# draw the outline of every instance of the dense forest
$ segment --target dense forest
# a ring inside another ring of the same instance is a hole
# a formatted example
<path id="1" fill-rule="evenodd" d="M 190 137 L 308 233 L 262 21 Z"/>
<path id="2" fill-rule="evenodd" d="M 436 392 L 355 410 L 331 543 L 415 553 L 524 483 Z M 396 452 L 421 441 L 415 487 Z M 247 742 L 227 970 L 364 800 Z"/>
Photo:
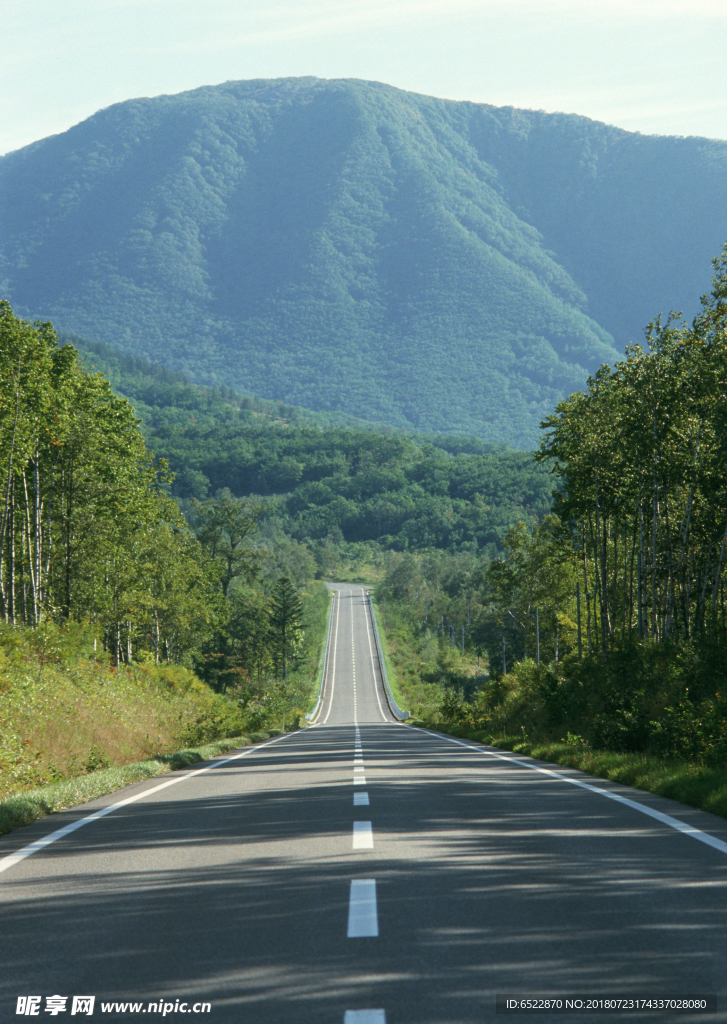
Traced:
<path id="1" fill-rule="evenodd" d="M 614 364 L 623 345 L 640 340 L 642 327 L 656 311 L 680 307 L 690 313 L 712 256 L 722 242 L 727 144 L 715 140 L 644 137 L 578 117 L 439 100 L 368 82 L 285 79 L 277 81 L 232 82 L 183 94 L 119 103 L 67 131 L 0 158 L 0 281 L 17 312 L 160 362 L 200 383 L 214 384 L 320 411 L 346 412 L 367 420 L 427 431 L 467 433 L 526 449 L 537 447 L 539 422 L 603 362 Z"/>
<path id="2" fill-rule="evenodd" d="M 277 723 L 307 706 L 325 626 L 329 598 L 323 585 L 313 583 L 314 563 L 296 560 L 297 580 L 289 579 L 287 563 L 251 544 L 262 509 L 225 491 L 190 507 L 187 521 L 169 492 L 173 476 L 166 463 L 148 449 L 129 400 L 116 395 L 104 375 L 87 370 L 73 345 L 60 345 L 51 323 L 30 324 L 15 317 L 7 300 L 0 304 L 0 622 L 11 628 L 28 627 L 50 637 L 55 627 L 84 627 L 99 657 L 104 653 L 113 664 L 183 664 L 241 703 L 252 726 L 273 718 Z M 12 634 L 1 636 L 13 647 Z"/>
<path id="3" fill-rule="evenodd" d="M 339 427 L 326 415 L 238 395 L 230 389 L 193 386 L 185 377 L 107 346 L 61 335 L 63 341 L 73 340 L 88 366 L 94 365 L 110 378 L 116 391 L 129 399 L 140 417 L 148 447 L 168 462 L 175 475 L 171 490 L 188 512 L 190 499 L 203 500 L 227 487 L 237 497 L 262 498 L 261 527 L 309 545 L 374 542 L 384 549 L 419 550 L 430 549 L 469 550 L 490 556 L 499 551 L 506 532 L 516 522 L 542 516 L 550 509 L 552 486 L 547 470 L 535 465 L 530 454 L 488 444 L 475 437 L 413 434 L 353 421 Z"/>
<path id="4" fill-rule="evenodd" d="M 409 681 L 421 715 L 447 718 L 495 733 L 501 730 L 554 740 L 568 733 L 583 744 L 623 751 L 644 751 L 721 768 L 727 757 L 727 615 L 725 607 L 725 566 L 727 547 L 727 247 L 715 264 L 714 286 L 691 325 L 676 317 L 655 320 L 648 328 L 648 348 L 634 346 L 614 369 L 604 365 L 589 381 L 587 389 L 564 400 L 546 421 L 538 459 L 550 466 L 558 484 L 552 513 L 532 524 L 518 523 L 505 536 L 503 555 L 485 565 L 461 564 L 458 572 L 442 572 L 436 561 L 404 557 L 391 564 L 378 591 L 390 620 L 421 664 L 420 678 Z M 471 663 L 450 653 L 460 645 L 462 655 L 488 654 L 490 679 L 475 676 Z"/>

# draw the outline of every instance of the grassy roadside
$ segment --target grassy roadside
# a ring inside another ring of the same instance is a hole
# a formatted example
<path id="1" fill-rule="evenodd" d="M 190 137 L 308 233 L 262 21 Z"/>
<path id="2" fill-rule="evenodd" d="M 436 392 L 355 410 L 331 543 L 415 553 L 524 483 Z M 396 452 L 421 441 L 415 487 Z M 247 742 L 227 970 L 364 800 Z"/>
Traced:
<path id="1" fill-rule="evenodd" d="M 495 735 L 485 731 L 463 729 L 462 726 L 413 720 L 410 724 L 510 751 L 540 760 L 581 770 L 591 775 L 620 783 L 627 786 L 656 794 L 727 818 L 727 769 L 711 769 L 677 761 L 668 761 L 647 754 L 617 752 L 593 749 L 582 742 L 563 742 L 529 741 L 521 736 Z"/>
<path id="2" fill-rule="evenodd" d="M 194 749 L 186 749 L 171 754 L 161 755 L 139 762 L 97 770 L 86 775 L 64 780 L 16 794 L 0 801 L 0 836 L 55 812 L 87 802 L 137 782 L 165 774 L 207 760 L 224 753 L 280 735 L 280 731 L 275 729 L 244 736 L 238 736 L 206 744 Z"/>
<path id="3" fill-rule="evenodd" d="M 501 695 L 493 693 L 493 682 L 478 675 L 473 658 L 463 658 L 449 646 L 439 645 L 424 633 L 415 633 L 401 603 L 389 602 L 379 608 L 380 634 L 387 656 L 392 652 L 392 667 L 387 657 L 387 670 L 398 683 L 412 717 L 407 723 L 578 770 L 640 790 L 650 792 L 727 818 L 727 767 L 707 765 L 654 753 L 613 751 L 593 744 L 581 735 L 571 735 L 564 724 L 554 736 L 542 735 L 549 721 L 540 679 L 532 680 L 532 668 L 523 663 L 499 683 Z M 570 725 L 577 732 L 585 731 L 579 721 Z"/>
<path id="4" fill-rule="evenodd" d="M 388 683 L 394 699 L 400 710 L 404 711 L 408 710 L 408 703 L 403 695 L 392 659 L 390 654 L 385 631 L 382 626 L 380 611 L 377 610 L 377 603 L 372 589 L 371 594 L 371 602 L 372 608 L 378 629 L 378 634 L 384 659 Z"/>
<path id="5" fill-rule="evenodd" d="M 49 625 L 35 631 L 1 626 L 0 631 L 0 801 L 47 785 L 64 783 L 116 766 L 134 764 L 227 737 L 248 733 L 251 728 L 238 704 L 213 691 L 187 669 L 178 665 L 111 665 L 107 656 L 93 650 L 93 640 L 80 626 L 57 629 Z"/>
<path id="6" fill-rule="evenodd" d="M 479 673 L 476 653 L 468 651 L 464 654 L 437 630 L 436 616 L 432 616 L 430 628 L 422 628 L 422 623 L 413 621 L 410 609 L 402 602 L 394 601 L 384 595 L 377 594 L 375 599 L 380 633 L 387 657 L 387 670 L 391 669 L 404 702 L 402 706 L 414 717 L 425 720 L 438 719 L 443 696 L 451 690 L 469 698 L 483 678 Z"/>
<path id="7" fill-rule="evenodd" d="M 334 604 L 332 591 L 327 590 L 328 602 L 325 618 L 320 621 L 322 626 L 317 657 L 315 665 L 315 672 L 312 676 L 312 687 L 306 713 L 312 712 L 318 701 L 322 684 L 322 679 L 327 653 L 327 648 L 330 627 Z"/>

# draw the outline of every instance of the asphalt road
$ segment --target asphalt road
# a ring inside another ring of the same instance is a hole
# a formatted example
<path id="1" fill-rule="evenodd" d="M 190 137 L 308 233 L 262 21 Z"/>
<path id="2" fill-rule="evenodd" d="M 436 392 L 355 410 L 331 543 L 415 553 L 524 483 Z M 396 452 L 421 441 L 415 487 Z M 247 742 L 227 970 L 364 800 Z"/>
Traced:
<path id="1" fill-rule="evenodd" d="M 315 726 L 197 768 L 147 782 L 29 826 L 0 840 L 0 1018 L 88 1019 L 87 1003 L 72 1013 L 74 996 L 96 996 L 92 1017 L 109 1020 L 202 1019 L 233 1024 L 474 1024 L 481 1021 L 534 1020 L 534 1014 L 496 1014 L 496 994 L 523 997 L 619 998 L 704 996 L 726 992 L 727 821 L 565 769 L 485 749 L 395 723 L 383 694 L 362 587 L 338 585 L 324 694 Z M 714 1013 L 610 1013 L 601 1008 L 577 1017 L 587 1022 L 626 1019 L 727 1021 L 727 995 Z M 112 805 L 115 809 L 19 859 L 29 845 Z M 112 1003 L 140 1003 L 138 1010 L 102 1009 Z M 604 797 L 606 792 L 633 800 L 638 807 Z M 571 1019 L 571 1013 L 546 1015 L 548 1021 Z M 209 1012 L 193 1014 L 193 1006 L 208 1002 Z M 669 819 L 678 819 L 690 832 L 679 831 Z"/>

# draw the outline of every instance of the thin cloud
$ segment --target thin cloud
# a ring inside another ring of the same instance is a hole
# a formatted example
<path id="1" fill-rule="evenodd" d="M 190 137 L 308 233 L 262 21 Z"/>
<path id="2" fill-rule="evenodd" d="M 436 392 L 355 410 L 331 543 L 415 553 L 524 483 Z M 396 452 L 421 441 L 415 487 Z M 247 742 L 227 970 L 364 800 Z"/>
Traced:
<path id="1" fill-rule="evenodd" d="M 430 23 L 442 17 L 450 28 L 457 18 L 481 21 L 489 16 L 504 17 L 514 23 L 538 21 L 554 16 L 608 24 L 644 22 L 667 23 L 688 15 L 691 21 L 717 18 L 727 24 L 727 13 L 723 0 L 612 0 L 510 0 L 367 0 L 366 4 L 357 0 L 249 0 L 242 9 L 237 2 L 219 2 L 214 18 L 203 17 L 195 0 L 174 0 L 176 32 L 167 31 L 134 47 L 136 53 L 208 53 L 218 50 L 222 52 L 252 45 L 256 46 L 341 35 L 368 30 L 381 30 L 398 25 Z M 170 0 L 143 0 L 146 10 L 171 7 Z M 119 5 L 136 4 L 141 0 L 120 0 Z"/>
<path id="2" fill-rule="evenodd" d="M 725 0 L 388 0 L 368 0 L 363 4 L 358 0 L 263 0 L 248 2 L 242 9 L 236 0 L 222 0 L 217 6 L 212 21 L 229 18 L 236 22 L 258 16 L 320 22 L 356 22 L 441 14 L 449 17 L 458 12 L 485 14 L 491 11 L 510 11 L 516 18 L 519 10 L 528 10 L 541 13 L 564 12 L 587 14 L 602 20 L 616 16 L 660 20 L 677 16 L 726 18 Z M 111 6 L 121 8 L 129 6 L 167 7 L 190 12 L 200 10 L 197 0 L 113 0 Z M 210 21 L 208 12 L 199 12 L 205 21 Z M 98 0 L 91 0 L 89 7 L 93 7 Z"/>
<path id="3" fill-rule="evenodd" d="M 398 14 L 423 14 L 431 12 L 449 14 L 453 11 L 468 10 L 485 13 L 494 9 L 529 7 L 544 11 L 557 11 L 566 10 L 588 12 L 607 17 L 617 13 L 658 18 L 680 15 L 718 17 L 725 17 L 724 0 L 527 0 L 519 2 L 511 0 L 391 0 L 387 3 L 370 1 L 363 5 L 359 0 L 266 0 L 259 3 L 259 12 L 288 17 L 307 17 L 324 18 L 354 12 L 357 16 L 376 17 L 379 13 Z M 237 0 L 218 0 L 213 12 L 201 7 L 199 0 L 76 0 L 65 7 L 65 14 L 72 17 L 74 12 L 101 12 L 134 8 L 165 8 L 198 12 L 204 20 L 216 20 L 228 11 L 237 19 L 255 13 L 254 2 L 248 2 L 242 10 Z M 30 13 L 33 8 L 56 0 L 40 0 L 40 4 L 21 0 L 17 7 Z"/>

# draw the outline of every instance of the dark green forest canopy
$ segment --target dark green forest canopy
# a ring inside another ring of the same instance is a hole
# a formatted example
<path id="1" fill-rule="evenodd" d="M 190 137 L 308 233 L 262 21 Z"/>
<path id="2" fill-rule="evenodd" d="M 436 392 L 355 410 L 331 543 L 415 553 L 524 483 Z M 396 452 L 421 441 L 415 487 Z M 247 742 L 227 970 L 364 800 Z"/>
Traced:
<path id="1" fill-rule="evenodd" d="M 316 425 L 322 428 L 339 425 L 372 428 L 392 432 L 396 429 L 357 418 L 344 412 L 316 412 L 282 402 L 244 395 L 229 387 L 196 385 L 185 374 L 143 357 L 130 354 L 115 346 L 81 337 L 72 332 L 59 332 L 60 343 L 77 349 L 89 369 L 101 371 L 109 380 L 114 390 L 132 402 L 147 431 L 176 424 L 185 427 L 192 423 L 211 426 L 224 422 L 236 423 L 273 422 L 289 425 Z M 484 450 L 484 445 L 475 441 L 477 447 Z"/>
<path id="2" fill-rule="evenodd" d="M 230 390 L 194 386 L 181 375 L 99 344 L 91 346 L 76 336 L 72 340 L 87 363 L 108 374 L 116 391 L 131 400 L 142 420 L 147 443 L 158 456 L 167 459 L 176 476 L 172 492 L 181 499 L 202 498 L 228 487 L 236 497 L 255 495 L 271 499 L 267 515 L 274 518 L 284 532 L 298 540 L 380 541 L 384 546 L 403 549 L 441 548 L 496 553 L 507 530 L 518 520 L 543 516 L 551 506 L 552 481 L 546 469 L 535 464 L 531 454 L 489 444 L 475 437 L 421 435 L 357 425 L 332 427 L 304 410 L 240 396 Z"/>
<path id="3" fill-rule="evenodd" d="M 104 110 L 66 132 L 0 158 L 0 282 L 20 316 L 50 318 L 58 326 L 158 361 L 200 383 L 217 384 L 318 411 L 349 414 L 412 429 L 476 434 L 488 441 L 535 448 L 540 420 L 604 361 L 612 364 L 658 310 L 680 308 L 690 315 L 713 256 L 723 242 L 727 197 L 727 144 L 719 141 L 639 136 L 580 117 L 439 100 L 364 81 L 281 80 L 228 83 L 178 95 L 129 101 Z"/>

